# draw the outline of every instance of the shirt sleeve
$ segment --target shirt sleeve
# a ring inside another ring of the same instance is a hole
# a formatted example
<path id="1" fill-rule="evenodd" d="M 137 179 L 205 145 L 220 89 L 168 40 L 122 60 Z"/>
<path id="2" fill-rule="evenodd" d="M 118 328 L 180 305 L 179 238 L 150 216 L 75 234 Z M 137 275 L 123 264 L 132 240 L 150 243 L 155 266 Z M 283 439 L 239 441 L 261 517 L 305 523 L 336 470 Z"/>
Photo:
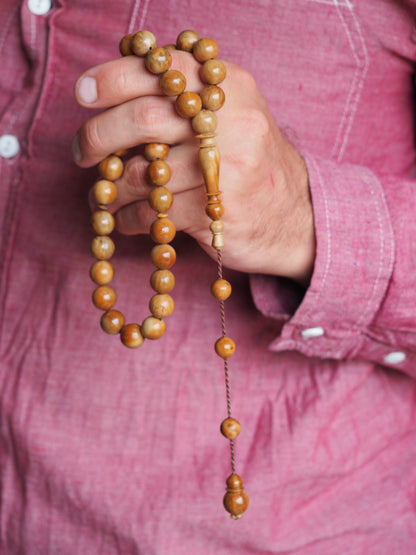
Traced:
<path id="1" fill-rule="evenodd" d="M 258 309 L 265 315 L 282 323 L 281 334 L 269 345 L 272 351 L 296 350 L 309 357 L 369 360 L 416 376 L 416 181 L 390 176 L 379 177 L 368 168 L 347 164 L 339 164 L 306 154 L 314 213 L 317 244 L 315 267 L 309 288 L 301 294 L 292 283 L 270 276 L 251 276 L 251 285 L 254 301 Z"/>

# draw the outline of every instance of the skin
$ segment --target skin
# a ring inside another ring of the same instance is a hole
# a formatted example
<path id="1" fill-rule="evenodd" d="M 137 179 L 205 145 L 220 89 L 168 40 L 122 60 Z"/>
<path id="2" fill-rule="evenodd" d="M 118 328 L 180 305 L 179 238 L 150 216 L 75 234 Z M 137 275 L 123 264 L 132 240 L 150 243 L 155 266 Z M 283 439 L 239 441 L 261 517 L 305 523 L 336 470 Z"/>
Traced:
<path id="1" fill-rule="evenodd" d="M 282 135 L 251 75 L 240 67 L 226 62 L 227 77 L 221 85 L 226 95 L 225 105 L 218 113 L 217 144 L 221 154 L 220 185 L 225 212 L 222 220 L 225 226 L 224 234 L 226 245 L 223 251 L 224 266 L 243 272 L 272 274 L 291 278 L 306 286 L 311 278 L 315 255 L 315 239 L 312 207 L 309 190 L 307 169 L 301 156 Z M 210 219 L 205 215 L 206 196 L 198 160 L 198 141 L 194 137 L 190 122 L 177 114 L 174 105 L 174 98 L 164 96 L 159 87 L 159 78 L 145 69 L 143 60 L 134 56 L 128 56 L 88 69 L 76 82 L 74 92 L 77 103 L 87 108 L 104 110 L 86 120 L 79 130 L 74 141 L 74 159 L 81 168 L 91 167 L 113 152 L 149 142 L 163 142 L 172 145 L 167 159 L 173 174 L 167 186 L 175 195 L 175 201 L 169 212 L 169 217 L 175 224 L 176 228 L 189 234 L 212 256 L 217 256 L 211 247 Z M 145 178 L 146 160 L 140 156 L 135 156 L 127 162 L 123 176 L 117 181 L 118 197 L 109 210 L 115 215 L 117 229 L 124 234 L 147 233 L 156 214 L 146 202 L 150 188 Z M 186 90 L 201 92 L 203 85 L 198 76 L 199 65 L 189 53 L 172 51 L 172 67 L 183 72 L 188 80 Z M 88 88 L 89 98 L 84 98 Z"/>

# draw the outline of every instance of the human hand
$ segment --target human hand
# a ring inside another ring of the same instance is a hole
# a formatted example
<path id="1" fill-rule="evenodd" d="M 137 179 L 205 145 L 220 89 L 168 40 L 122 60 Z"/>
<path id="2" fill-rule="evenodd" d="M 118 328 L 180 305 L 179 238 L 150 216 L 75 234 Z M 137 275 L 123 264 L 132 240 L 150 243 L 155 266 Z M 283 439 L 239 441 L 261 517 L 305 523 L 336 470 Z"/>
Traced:
<path id="1" fill-rule="evenodd" d="M 221 253 L 224 266 L 248 273 L 263 273 L 289 277 L 307 285 L 312 272 L 315 254 L 315 242 L 312 207 L 310 199 L 306 166 L 302 158 L 281 133 L 251 75 L 236 65 L 226 63 L 227 77 L 221 85 L 226 95 L 225 105 L 218 113 L 217 144 L 221 155 L 220 186 L 222 194 L 225 247 Z M 80 106 L 107 109 L 88 119 L 79 130 L 74 145 L 74 159 L 82 167 L 91 167 L 113 152 L 149 142 L 169 143 L 172 147 L 167 160 L 173 174 L 167 186 L 175 195 L 175 201 L 168 213 L 176 228 L 190 234 L 212 256 L 217 256 L 211 245 L 210 219 L 205 214 L 205 189 L 198 161 L 198 142 L 194 137 L 190 122 L 177 114 L 171 97 L 164 96 L 159 87 L 159 78 L 145 70 L 143 59 L 129 56 L 88 69 L 75 83 L 75 96 Z M 117 181 L 118 197 L 109 210 L 114 213 L 118 230 L 124 234 L 147 233 L 156 215 L 147 202 L 150 187 L 145 178 L 147 162 L 142 156 L 134 156 L 126 164 L 123 176 Z M 182 72 L 187 78 L 187 90 L 200 92 L 204 86 L 198 75 L 199 65 L 190 54 L 172 50 L 172 67 Z"/>

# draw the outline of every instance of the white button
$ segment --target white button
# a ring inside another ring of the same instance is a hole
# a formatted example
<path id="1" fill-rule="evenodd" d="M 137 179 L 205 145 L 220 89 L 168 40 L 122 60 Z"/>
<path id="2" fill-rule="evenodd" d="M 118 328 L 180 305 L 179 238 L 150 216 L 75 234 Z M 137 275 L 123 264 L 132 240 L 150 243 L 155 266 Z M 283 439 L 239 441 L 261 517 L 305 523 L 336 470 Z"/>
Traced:
<path id="1" fill-rule="evenodd" d="M 302 330 L 301 334 L 304 339 L 315 338 L 324 335 L 324 329 L 321 327 L 313 327 L 315 328 L 310 328 L 303 330 Z"/>
<path id="2" fill-rule="evenodd" d="M 15 136 L 6 134 L 0 137 L 0 156 L 4 158 L 11 158 L 17 155 L 20 149 L 19 141 Z"/>
<path id="3" fill-rule="evenodd" d="M 28 7 L 31 12 L 36 15 L 43 15 L 47 13 L 51 8 L 52 3 L 51 0 L 28 0 Z"/>
<path id="4" fill-rule="evenodd" d="M 392 352 L 383 357 L 384 362 L 388 364 L 398 364 L 402 362 L 406 359 L 406 354 L 403 352 L 398 351 L 396 352 Z"/>

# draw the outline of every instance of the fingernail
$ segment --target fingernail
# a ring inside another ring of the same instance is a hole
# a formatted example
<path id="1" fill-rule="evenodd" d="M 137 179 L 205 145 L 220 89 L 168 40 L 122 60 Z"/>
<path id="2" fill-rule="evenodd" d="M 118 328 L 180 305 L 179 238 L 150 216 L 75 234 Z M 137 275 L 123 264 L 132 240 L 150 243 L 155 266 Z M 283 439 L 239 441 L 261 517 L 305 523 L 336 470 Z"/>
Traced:
<path id="1" fill-rule="evenodd" d="M 78 163 L 79 162 L 81 161 L 82 157 L 82 156 L 79 144 L 79 140 L 78 136 L 75 136 L 75 137 L 72 144 L 72 153 L 74 161 Z"/>
<path id="2" fill-rule="evenodd" d="M 78 96 L 81 101 L 85 103 L 91 103 L 97 101 L 97 91 L 96 80 L 92 77 L 87 76 L 82 78 L 78 86 Z"/>

